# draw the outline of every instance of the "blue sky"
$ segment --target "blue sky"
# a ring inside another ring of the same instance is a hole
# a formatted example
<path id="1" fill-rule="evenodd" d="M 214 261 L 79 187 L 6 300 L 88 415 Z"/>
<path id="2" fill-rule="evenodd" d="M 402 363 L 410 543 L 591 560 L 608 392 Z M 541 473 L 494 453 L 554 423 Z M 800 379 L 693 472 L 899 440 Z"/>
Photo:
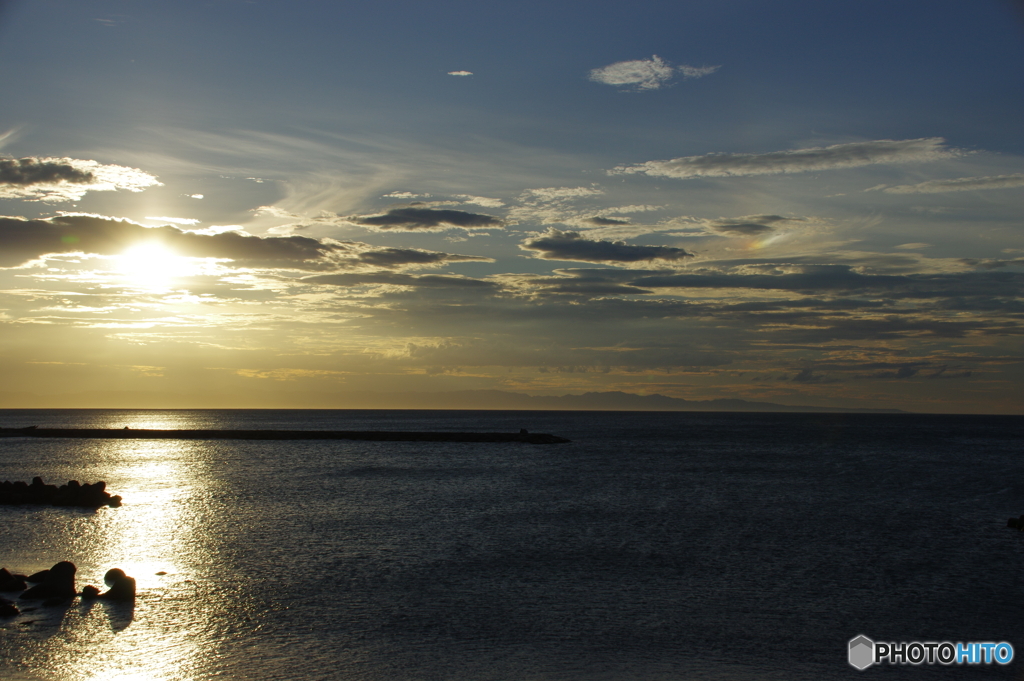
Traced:
<path id="1" fill-rule="evenodd" d="M 491 3 L 181 2 L 15 0 L 0 4 L 0 216 L 0 341 L 11 400 L 95 391 L 176 395 L 201 407 L 202 395 L 268 395 L 266 405 L 287 404 L 289 395 L 341 396 L 367 390 L 410 392 L 493 389 L 543 395 L 611 390 L 699 399 L 734 397 L 792 404 L 1020 413 L 1023 409 L 1020 341 L 1024 252 L 1024 146 L 1019 130 L 1024 101 L 1024 20 L 1020 3 L 808 2 Z"/>

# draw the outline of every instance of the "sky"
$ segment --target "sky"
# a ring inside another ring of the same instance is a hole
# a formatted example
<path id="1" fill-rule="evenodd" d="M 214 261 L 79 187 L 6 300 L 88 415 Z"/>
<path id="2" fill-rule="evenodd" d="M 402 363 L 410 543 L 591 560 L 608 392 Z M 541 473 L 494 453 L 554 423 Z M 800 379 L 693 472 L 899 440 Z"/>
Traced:
<path id="1" fill-rule="evenodd" d="M 1012 0 L 855 2 L 745 0 L 444 3 L 227 0 L 0 0 L 0 406 L 357 407 L 359 394 L 414 395 L 427 407 L 450 391 L 498 390 L 540 396 L 616 391 L 700 400 L 732 398 L 797 405 L 955 413 L 1024 413 L 1024 10 Z"/>

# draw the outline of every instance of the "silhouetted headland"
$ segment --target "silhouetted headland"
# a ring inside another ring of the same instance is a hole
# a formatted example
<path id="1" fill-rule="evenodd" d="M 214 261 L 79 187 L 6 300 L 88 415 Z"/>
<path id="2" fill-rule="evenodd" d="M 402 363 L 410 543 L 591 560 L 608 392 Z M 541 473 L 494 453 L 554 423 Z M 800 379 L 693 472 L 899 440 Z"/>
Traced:
<path id="1" fill-rule="evenodd" d="M 0 437 L 69 438 L 142 439 L 210 440 L 221 439 L 256 440 L 342 440 L 487 443 L 518 442 L 533 444 L 546 444 L 567 443 L 571 440 L 548 434 L 523 432 L 514 433 L 438 432 L 380 431 L 318 431 L 296 430 L 177 430 L 121 429 L 0 428 Z"/>

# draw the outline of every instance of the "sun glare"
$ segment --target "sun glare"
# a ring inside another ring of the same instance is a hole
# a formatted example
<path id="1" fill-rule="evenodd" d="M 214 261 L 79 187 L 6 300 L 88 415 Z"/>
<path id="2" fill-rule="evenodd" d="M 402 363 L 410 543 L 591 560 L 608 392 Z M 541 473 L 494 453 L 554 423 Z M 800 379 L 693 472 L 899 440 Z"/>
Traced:
<path id="1" fill-rule="evenodd" d="M 190 268 L 190 264 L 187 258 L 180 256 L 158 244 L 147 243 L 133 246 L 118 256 L 116 268 L 128 281 L 132 285 L 147 289 L 163 289 L 169 287 L 174 278 L 185 275 Z"/>

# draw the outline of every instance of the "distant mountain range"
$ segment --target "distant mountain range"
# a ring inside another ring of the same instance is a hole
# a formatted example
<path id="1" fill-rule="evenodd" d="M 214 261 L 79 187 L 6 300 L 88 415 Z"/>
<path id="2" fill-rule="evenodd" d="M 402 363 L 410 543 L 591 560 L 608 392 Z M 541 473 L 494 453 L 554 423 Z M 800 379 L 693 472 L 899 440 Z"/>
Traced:
<path id="1" fill-rule="evenodd" d="M 777 404 L 736 399 L 689 400 L 656 394 L 642 395 L 618 391 L 590 392 L 578 395 L 539 396 L 496 390 L 470 390 L 445 392 L 352 392 L 336 393 L 314 392 L 253 392 L 242 395 L 203 393 L 190 394 L 178 393 L 116 391 L 92 391 L 59 395 L 0 394 L 0 408 L 90 408 L 133 409 L 227 409 L 231 408 L 312 409 L 448 409 L 471 410 L 548 410 L 768 412 L 897 413 L 906 413 L 898 409 L 849 408 Z"/>
<path id="2" fill-rule="evenodd" d="M 740 399 L 719 399 L 694 401 L 666 396 L 660 394 L 642 395 L 618 391 L 598 392 L 588 392 L 580 395 L 536 396 L 500 391 L 479 390 L 442 393 L 435 394 L 439 398 L 476 406 L 457 407 L 484 409 L 496 408 L 542 410 L 595 410 L 618 411 L 714 411 L 769 412 L 825 412 L 904 413 L 897 409 L 846 408 L 786 405 L 767 402 L 757 402 Z"/>

